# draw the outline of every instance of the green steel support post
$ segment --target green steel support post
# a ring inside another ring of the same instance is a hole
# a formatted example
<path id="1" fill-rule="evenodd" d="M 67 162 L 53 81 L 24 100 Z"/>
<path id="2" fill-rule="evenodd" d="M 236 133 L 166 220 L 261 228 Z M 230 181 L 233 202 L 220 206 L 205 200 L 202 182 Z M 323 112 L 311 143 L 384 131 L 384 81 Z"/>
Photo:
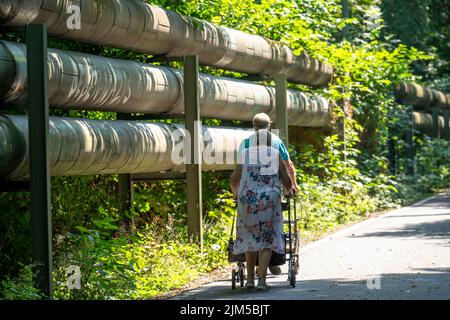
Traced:
<path id="1" fill-rule="evenodd" d="M 287 78 L 286 74 L 278 74 L 274 76 L 276 95 L 276 113 L 275 128 L 280 131 L 280 137 L 288 148 L 288 142 L 289 144 L 288 137 L 288 125 L 287 102 Z"/>
<path id="2" fill-rule="evenodd" d="M 342 150 L 344 166 L 346 170 L 347 157 L 346 128 L 346 122 L 347 112 L 346 108 L 347 98 L 343 98 L 343 105 L 342 109 L 343 113 L 343 117 L 340 121 L 340 137 L 343 142 Z M 349 0 L 341 0 L 341 15 L 344 20 L 350 18 L 350 7 Z M 349 25 L 345 25 L 342 35 L 342 41 L 347 40 L 349 33 Z M 349 76 L 349 73 L 347 71 L 346 76 Z"/>
<path id="3" fill-rule="evenodd" d="M 414 162 L 415 164 L 414 155 L 414 127 L 413 108 L 411 105 L 408 110 L 408 113 L 409 125 L 406 131 L 406 135 L 405 139 L 406 145 L 406 157 L 407 161 L 406 168 L 406 173 L 410 175 L 414 175 L 415 173 L 415 168 Z"/>
<path id="4" fill-rule="evenodd" d="M 343 143 L 342 147 L 339 148 L 342 152 L 342 157 L 344 164 L 344 165 L 346 169 L 347 157 L 347 151 L 346 130 L 346 122 L 347 114 L 346 105 L 349 99 L 345 98 L 343 100 L 342 112 L 343 116 L 337 121 L 338 126 L 338 130 L 340 139 Z"/>
<path id="5" fill-rule="evenodd" d="M 349 1 L 347 0 L 341 0 L 341 9 L 342 7 L 341 16 L 345 19 L 350 18 L 350 10 Z M 344 28 L 343 33 L 343 38 L 344 40 L 347 39 L 349 30 L 348 31 L 349 27 L 347 24 Z"/>
<path id="6" fill-rule="evenodd" d="M 191 239 L 198 242 L 203 249 L 202 203 L 202 186 L 201 163 L 202 159 L 201 154 L 201 127 L 200 112 L 198 84 L 199 74 L 199 64 L 197 55 L 189 55 L 184 57 L 184 85 L 185 113 L 185 125 L 186 129 L 190 134 L 190 162 L 186 163 L 187 213 L 187 220 L 188 234 Z"/>
<path id="7" fill-rule="evenodd" d="M 131 174 L 118 174 L 118 197 L 120 205 L 120 210 L 122 214 L 131 209 L 134 198 L 133 185 Z M 132 119 L 131 114 L 117 113 L 117 120 L 127 120 Z M 133 221 L 130 222 L 133 224 Z"/>
<path id="8" fill-rule="evenodd" d="M 131 174 L 119 174 L 118 177 L 118 194 L 121 212 L 121 213 L 125 213 L 128 210 L 130 210 L 134 199 L 133 189 L 132 185 Z"/>
<path id="9" fill-rule="evenodd" d="M 391 174 L 396 175 L 397 175 L 396 154 L 397 152 L 394 129 L 390 128 L 388 130 L 388 146 L 389 154 L 388 152 L 389 158 L 389 170 Z"/>
<path id="10" fill-rule="evenodd" d="M 48 298 L 52 299 L 52 232 L 50 180 L 48 153 L 49 112 L 48 97 L 47 40 L 47 29 L 45 25 L 33 24 L 27 26 L 26 31 L 27 59 L 27 73 L 28 99 L 27 103 L 29 112 L 29 152 L 30 174 L 31 206 L 30 210 L 31 216 L 32 247 L 33 275 L 35 286 L 43 292 Z"/>
<path id="11" fill-rule="evenodd" d="M 443 138 L 447 140 L 448 141 L 450 141 L 450 111 L 449 109 L 445 109 L 444 112 L 444 129 Z"/>
<path id="12" fill-rule="evenodd" d="M 438 138 L 440 137 L 439 130 L 439 108 L 433 108 L 432 110 L 433 126 L 432 137 L 434 138 Z"/>

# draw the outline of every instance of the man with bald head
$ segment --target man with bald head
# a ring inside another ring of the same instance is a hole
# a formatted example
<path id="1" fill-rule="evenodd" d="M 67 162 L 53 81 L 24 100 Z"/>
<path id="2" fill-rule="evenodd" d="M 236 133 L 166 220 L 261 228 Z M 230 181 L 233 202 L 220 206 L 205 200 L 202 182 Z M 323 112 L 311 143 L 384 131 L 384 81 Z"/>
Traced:
<path id="1" fill-rule="evenodd" d="M 283 142 L 279 138 L 275 136 L 273 147 L 278 149 L 281 155 L 282 163 L 285 167 L 289 176 L 294 184 L 294 190 L 291 190 L 296 194 L 298 191 L 298 186 L 296 180 L 296 173 L 294 165 L 290 159 L 289 154 L 286 147 Z M 265 130 L 270 130 L 271 120 L 269 116 L 265 113 L 257 113 L 253 118 L 253 127 L 257 133 L 260 129 Z"/>
<path id="2" fill-rule="evenodd" d="M 270 132 L 270 117 L 264 113 L 254 115 L 253 122 L 255 133 L 248 138 L 243 140 L 238 150 L 238 163 L 230 179 L 231 188 L 238 201 L 237 211 L 236 238 L 233 249 L 235 255 L 245 253 L 247 266 L 247 279 L 246 288 L 254 288 L 256 260 L 259 264 L 257 289 L 262 290 L 266 289 L 266 276 L 272 253 L 284 254 L 284 248 L 283 217 L 281 203 L 282 184 L 288 194 L 295 194 L 299 191 L 295 179 L 295 169 L 291 161 L 286 147 L 280 138 Z M 277 275 L 282 270 L 278 267 L 270 271 Z"/>

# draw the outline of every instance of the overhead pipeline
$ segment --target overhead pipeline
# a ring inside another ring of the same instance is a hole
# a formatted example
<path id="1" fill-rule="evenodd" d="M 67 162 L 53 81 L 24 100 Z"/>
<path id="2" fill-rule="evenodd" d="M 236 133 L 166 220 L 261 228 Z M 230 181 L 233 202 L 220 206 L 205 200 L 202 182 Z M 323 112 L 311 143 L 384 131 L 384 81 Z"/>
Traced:
<path id="1" fill-rule="evenodd" d="M 415 83 L 400 83 L 395 86 L 394 92 L 397 102 L 403 104 L 407 105 L 411 105 L 417 109 L 437 108 L 444 109 L 450 109 L 450 94 L 446 94 L 442 92 L 437 90 L 424 87 Z"/>
<path id="2" fill-rule="evenodd" d="M 419 131 L 423 133 L 427 134 L 431 136 L 433 133 L 433 117 L 431 114 L 423 112 L 413 112 L 413 118 L 414 128 Z M 439 116 L 438 120 L 439 126 L 439 135 L 443 137 L 444 131 L 445 121 L 443 116 Z"/>
<path id="3" fill-rule="evenodd" d="M 49 83 L 48 88 L 49 104 L 54 107 L 97 110 L 130 113 L 140 113 L 157 114 L 161 113 L 176 114 L 184 114 L 184 91 L 182 71 L 173 68 L 154 66 L 133 61 L 108 58 L 81 53 L 53 49 L 49 49 L 48 62 Z M 266 112 L 275 120 L 275 89 L 270 86 L 265 86 L 247 81 L 201 74 L 199 84 L 201 115 L 205 117 L 234 120 L 251 120 L 256 113 Z M 24 105 L 26 101 L 27 89 L 26 45 L 7 41 L 0 41 L 0 100 L 4 103 L 14 105 Z M 289 89 L 287 95 L 288 120 L 290 125 L 314 127 L 330 126 L 332 111 L 326 99 L 294 90 Z"/>
<path id="4" fill-rule="evenodd" d="M 186 16 L 137 0 L 28 0 L 24 1 L 10 0 L 0 0 L 0 24 L 8 26 L 20 26 L 28 24 L 46 24 L 50 35 L 95 44 L 123 48 L 152 54 L 179 57 L 189 54 L 197 54 L 201 63 L 226 69 L 252 74 L 273 75 L 284 72 L 291 81 L 316 87 L 325 86 L 333 80 L 333 65 L 313 58 L 304 52 L 299 56 L 295 55 L 292 49 L 278 41 L 273 41 L 257 35 L 250 34 Z M 79 20 L 77 20 L 77 9 L 73 8 L 79 8 Z"/>
<path id="5" fill-rule="evenodd" d="M 188 157 L 189 146 L 183 143 L 181 139 L 186 136 L 186 132 L 181 125 L 156 123 L 137 121 L 103 120 L 93 120 L 73 118 L 50 117 L 49 126 L 49 147 L 48 152 L 51 175 L 58 176 L 104 174 L 137 173 L 156 172 L 169 170 L 184 171 L 183 155 Z M 0 115 L 0 178 L 15 180 L 27 179 L 29 174 L 28 149 L 28 120 L 27 116 L 7 115 Z M 202 127 L 201 144 L 201 151 L 203 155 L 202 170 L 222 170 L 233 169 L 236 162 L 236 153 L 240 142 L 251 134 L 253 130 L 217 127 Z"/>

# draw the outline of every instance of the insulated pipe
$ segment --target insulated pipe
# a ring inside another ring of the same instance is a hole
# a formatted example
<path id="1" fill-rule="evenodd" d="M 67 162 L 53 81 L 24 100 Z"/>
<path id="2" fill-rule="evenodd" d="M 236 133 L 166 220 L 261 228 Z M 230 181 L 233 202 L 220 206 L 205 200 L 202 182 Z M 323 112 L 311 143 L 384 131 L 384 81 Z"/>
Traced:
<path id="1" fill-rule="evenodd" d="M 162 113 L 183 114 L 184 110 L 183 73 L 179 70 L 166 67 L 159 67 L 131 61 L 108 58 L 86 54 L 53 49 L 49 49 L 48 61 L 49 87 L 49 105 L 56 107 L 132 113 L 132 112 L 153 114 Z M 275 120 L 275 89 L 269 86 L 265 86 L 246 81 L 201 74 L 199 84 L 201 115 L 205 117 L 234 120 L 251 120 L 255 113 L 266 112 Z M 26 45 L 0 40 L 0 99 L 5 103 L 13 105 L 24 105 L 26 101 Z M 289 125 L 315 127 L 331 125 L 331 110 L 326 99 L 303 93 L 297 90 L 288 90 Z"/>
<path id="2" fill-rule="evenodd" d="M 289 80 L 311 86 L 324 86 L 331 82 L 333 75 L 333 69 L 331 65 L 312 58 L 306 52 L 297 57 L 291 49 L 282 43 L 213 24 L 208 22 L 185 16 L 136 0 L 21 0 L 0 0 L 0 25 L 17 26 L 33 23 L 46 23 L 50 35 L 96 44 L 123 48 L 153 54 L 178 57 L 190 54 L 198 54 L 200 63 L 231 70 L 254 74 L 274 75 L 280 73 L 286 73 Z M 72 5 L 81 8 L 79 30 L 76 21 Z"/>
<path id="3" fill-rule="evenodd" d="M 93 120 L 73 118 L 50 117 L 49 126 L 49 159 L 51 175 L 56 176 L 132 173 L 158 172 L 168 170 L 184 171 L 184 163 L 177 160 L 182 160 L 183 152 L 190 149 L 179 140 L 187 134 L 181 125 L 166 124 L 136 121 Z M 28 118 L 24 116 L 0 115 L 0 178 L 15 180 L 22 180 L 28 178 L 29 171 L 28 154 Z M 202 169 L 207 170 L 224 170 L 233 169 L 236 162 L 236 153 L 240 142 L 254 131 L 249 130 L 214 127 L 202 127 L 202 143 L 203 160 Z"/>
<path id="4" fill-rule="evenodd" d="M 419 131 L 426 134 L 431 135 L 433 134 L 433 117 L 431 114 L 422 112 L 413 112 L 413 116 L 414 128 Z M 444 131 L 445 122 L 443 116 L 439 116 L 438 120 L 439 124 L 439 134 L 442 138 Z"/>
<path id="5" fill-rule="evenodd" d="M 446 94 L 440 91 L 424 87 L 414 83 L 401 83 L 396 85 L 394 91 L 397 102 L 400 103 L 414 106 L 417 109 L 424 109 L 431 108 L 435 107 L 443 109 L 450 109 L 450 94 Z"/>

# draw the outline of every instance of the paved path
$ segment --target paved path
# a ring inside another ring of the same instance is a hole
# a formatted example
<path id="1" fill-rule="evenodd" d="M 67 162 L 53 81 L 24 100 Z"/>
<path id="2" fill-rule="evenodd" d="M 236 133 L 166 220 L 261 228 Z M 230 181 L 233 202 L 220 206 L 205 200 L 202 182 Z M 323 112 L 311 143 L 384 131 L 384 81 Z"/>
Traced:
<path id="1" fill-rule="evenodd" d="M 450 299 L 450 194 L 433 197 L 411 206 L 392 211 L 384 215 L 361 222 L 303 248 L 300 253 L 300 273 L 296 288 L 290 288 L 285 274 L 268 278 L 268 282 L 271 287 L 265 292 L 240 289 L 231 290 L 231 281 L 215 282 L 177 296 L 175 299 L 280 299 L 288 300 L 323 299 Z"/>

